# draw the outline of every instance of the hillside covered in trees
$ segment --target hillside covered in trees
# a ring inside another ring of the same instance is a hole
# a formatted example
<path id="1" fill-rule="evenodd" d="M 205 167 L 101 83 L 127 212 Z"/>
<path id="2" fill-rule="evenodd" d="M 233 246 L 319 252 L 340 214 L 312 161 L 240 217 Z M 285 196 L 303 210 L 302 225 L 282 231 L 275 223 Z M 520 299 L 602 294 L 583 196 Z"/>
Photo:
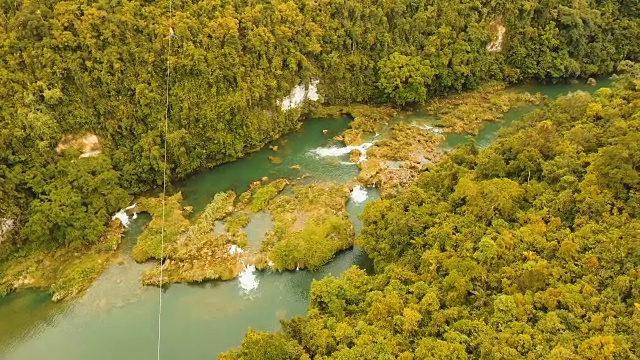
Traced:
<path id="1" fill-rule="evenodd" d="M 628 64 L 630 73 L 618 78 L 616 89 L 602 88 L 593 95 L 574 92 L 529 115 L 487 149 L 479 152 L 473 145 L 465 146 L 425 172 L 413 187 L 393 199 L 370 203 L 363 214 L 364 229 L 356 240 L 374 260 L 377 275 L 371 276 L 354 267 L 338 279 L 329 278 L 313 283 L 309 315 L 283 322 L 283 330 L 276 334 L 249 331 L 240 349 L 221 355 L 222 359 L 558 359 L 637 359 L 640 354 L 640 105 L 640 66 Z"/>
<path id="2" fill-rule="evenodd" d="M 173 42 L 168 161 L 172 181 L 200 169 L 238 158 L 295 127 L 302 110 L 283 111 L 278 102 L 295 86 L 319 80 L 319 91 L 324 101 L 335 105 L 357 102 L 421 103 L 428 98 L 475 87 L 487 79 L 513 83 L 532 79 L 548 81 L 610 73 L 621 60 L 640 60 L 640 5 L 635 1 L 432 1 L 412 0 L 368 1 L 308 0 L 280 1 L 217 0 L 213 1 L 173 1 L 173 23 L 177 36 Z M 109 216 L 126 203 L 129 196 L 160 185 L 162 178 L 162 151 L 169 1 L 44 1 L 21 0 L 0 2 L 0 231 L 13 228 L 17 242 L 52 247 L 92 243 L 105 231 Z M 7 240 L 0 255 L 7 255 Z"/>

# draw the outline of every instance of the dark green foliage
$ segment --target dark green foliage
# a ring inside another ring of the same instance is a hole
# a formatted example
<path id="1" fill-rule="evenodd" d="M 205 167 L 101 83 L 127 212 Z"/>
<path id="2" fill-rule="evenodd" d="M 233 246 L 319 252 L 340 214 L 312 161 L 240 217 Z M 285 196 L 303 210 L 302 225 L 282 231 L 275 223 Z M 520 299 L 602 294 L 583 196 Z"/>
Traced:
<path id="1" fill-rule="evenodd" d="M 329 262 L 334 256 L 338 252 L 352 245 L 353 234 L 352 225 L 348 218 L 336 216 L 327 216 L 318 221 L 315 219 L 311 219 L 300 232 L 294 233 L 283 241 L 276 243 L 269 255 L 274 264 L 273 268 L 280 271 L 287 269 L 305 268 L 311 270 L 316 270 L 321 266 Z"/>
<path id="2" fill-rule="evenodd" d="M 112 169 L 109 160 L 105 156 L 75 159 L 67 156 L 56 163 L 29 173 L 29 185 L 37 197 L 30 203 L 26 213 L 27 219 L 21 234 L 30 241 L 45 245 L 50 244 L 54 246 L 89 244 L 97 241 L 106 229 L 105 219 L 115 212 L 121 204 L 125 204 L 129 198 L 126 192 L 119 187 L 118 173 Z"/>
<path id="3" fill-rule="evenodd" d="M 4 2 L 0 6 L 0 149 L 0 217 L 42 223 L 53 221 L 43 214 L 66 208 L 68 221 L 57 222 L 55 229 L 25 226 L 20 238 L 49 239 L 56 244 L 93 241 L 103 228 L 111 207 L 90 208 L 66 184 L 64 168 L 60 177 L 54 174 L 46 181 L 61 184 L 41 195 L 33 173 L 64 160 L 54 150 L 63 135 L 89 132 L 98 135 L 105 156 L 119 175 L 115 186 L 133 194 L 162 184 L 166 72 L 171 70 L 168 142 L 168 174 L 173 181 L 200 169 L 238 158 L 295 127 L 300 110 L 283 112 L 277 104 L 294 86 L 320 79 L 319 90 L 327 103 L 380 102 L 408 103 L 425 101 L 428 97 L 473 88 L 490 78 L 510 82 L 532 79 L 556 80 L 611 72 L 619 61 L 640 59 L 638 7 L 623 1 L 588 2 L 464 1 L 429 2 L 412 0 L 372 1 L 263 1 L 182 1 L 175 4 L 172 24 L 179 36 L 173 40 L 171 62 L 167 70 L 168 2 L 45 0 Z M 498 26 L 506 26 L 502 52 L 488 52 L 487 45 L 497 37 Z M 529 159 L 522 166 L 535 166 L 535 158 Z M 96 190 L 108 198 L 107 191 Z"/>
<path id="4" fill-rule="evenodd" d="M 261 243 L 261 253 L 256 263 L 260 266 L 265 266 L 271 261 L 270 267 L 278 271 L 301 269 L 317 270 L 332 259 L 337 252 L 353 247 L 354 235 L 354 229 L 346 211 L 346 205 L 350 191 L 349 187 L 340 186 L 330 183 L 318 183 L 307 185 L 299 185 L 293 187 L 294 196 L 281 195 L 268 202 L 268 209 L 273 217 L 274 231 L 268 233 L 266 237 Z"/>
<path id="5" fill-rule="evenodd" d="M 303 353 L 302 347 L 295 342 L 289 339 L 282 334 L 278 333 L 274 334 L 249 330 L 243 342 L 243 347 L 241 351 L 227 353 L 219 358 L 223 360 L 300 360 Z"/>
<path id="6" fill-rule="evenodd" d="M 257 190 L 254 195 L 250 207 L 251 211 L 258 212 L 264 209 L 267 205 L 270 200 L 274 198 L 277 194 L 281 192 L 288 183 L 286 179 L 279 179 Z"/>
<path id="7" fill-rule="evenodd" d="M 379 86 L 391 100 L 399 104 L 424 102 L 427 98 L 427 88 L 430 84 L 436 72 L 430 66 L 429 60 L 423 60 L 420 56 L 412 57 L 408 57 L 395 52 L 388 59 L 380 61 L 380 79 Z"/>
<path id="8" fill-rule="evenodd" d="M 374 261 L 377 274 L 372 277 L 354 267 L 338 279 L 330 278 L 312 283 L 309 314 L 284 323 L 284 333 L 302 347 L 309 358 L 336 359 L 637 359 L 640 354 L 640 225 L 638 214 L 640 155 L 640 65 L 620 77 L 615 89 L 602 89 L 593 96 L 583 93 L 570 94 L 535 112 L 504 133 L 492 146 L 481 152 L 471 147 L 459 149 L 445 160 L 430 167 L 410 189 L 392 199 L 369 203 L 363 214 L 364 227 L 356 241 Z M 251 344 L 244 343 L 240 351 L 251 351 Z"/>

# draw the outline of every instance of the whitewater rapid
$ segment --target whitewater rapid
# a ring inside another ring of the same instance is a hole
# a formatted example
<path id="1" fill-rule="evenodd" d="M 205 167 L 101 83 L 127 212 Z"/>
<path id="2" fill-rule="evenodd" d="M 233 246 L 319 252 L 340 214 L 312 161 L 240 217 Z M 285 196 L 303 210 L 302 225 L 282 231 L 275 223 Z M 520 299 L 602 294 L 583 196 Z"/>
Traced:
<path id="1" fill-rule="evenodd" d="M 365 188 L 359 185 L 357 185 L 352 189 L 350 197 L 351 199 L 354 203 L 361 203 L 367 200 L 368 194 Z"/>
<path id="2" fill-rule="evenodd" d="M 367 154 L 367 149 L 374 145 L 372 143 L 366 143 L 359 145 L 355 146 L 335 147 L 328 147 L 330 148 L 323 147 L 314 149 L 309 152 L 319 157 L 336 157 L 343 156 L 349 154 L 354 150 L 358 150 L 362 153 L 357 163 L 367 160 L 366 152 Z M 352 164 L 354 163 L 348 162 L 340 162 L 346 164 Z"/>
<path id="3" fill-rule="evenodd" d="M 258 288 L 259 282 L 256 273 L 256 269 L 254 265 L 250 265 L 245 267 L 245 269 L 240 273 L 238 278 L 240 287 L 246 294 Z"/>
<path id="4" fill-rule="evenodd" d="M 412 126 L 413 126 L 422 130 L 426 130 L 431 132 L 437 135 L 441 135 L 444 133 L 444 129 L 440 127 L 432 126 L 430 125 L 413 123 Z"/>
<path id="5" fill-rule="evenodd" d="M 121 209 L 112 217 L 112 221 L 113 220 L 119 219 L 124 227 L 128 228 L 130 221 L 128 214 L 126 212 L 127 210 L 131 210 L 135 208 L 137 205 L 137 203 L 134 203 L 134 204 L 123 209 Z M 137 216 L 138 215 L 134 213 L 134 220 Z"/>

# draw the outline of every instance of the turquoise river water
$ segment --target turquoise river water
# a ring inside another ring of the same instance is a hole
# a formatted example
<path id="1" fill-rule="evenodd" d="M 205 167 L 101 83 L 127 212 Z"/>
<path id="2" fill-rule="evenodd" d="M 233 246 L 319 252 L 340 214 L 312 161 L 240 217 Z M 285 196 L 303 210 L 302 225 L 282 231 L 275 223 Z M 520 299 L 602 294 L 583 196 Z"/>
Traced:
<path id="1" fill-rule="evenodd" d="M 151 217 L 142 213 L 131 222 L 120 249 L 119 257 L 82 297 L 74 301 L 60 304 L 51 303 L 49 294 L 43 291 L 21 291 L 0 299 L 0 358 L 10 360 L 48 359 L 53 360 L 151 359 L 156 357 L 158 289 L 141 287 L 140 276 L 149 265 L 135 263 L 129 255 L 138 236 Z M 163 301 L 161 354 L 164 359 L 214 359 L 219 352 L 238 346 L 249 327 L 260 330 L 277 330 L 281 319 L 304 314 L 308 305 L 308 292 L 314 279 L 337 275 L 354 265 L 371 271 L 371 264 L 363 250 L 356 248 L 341 253 L 318 272 L 296 271 L 280 273 L 265 271 L 256 273 L 257 288 L 249 292 L 243 291 L 238 280 L 205 283 L 196 285 L 177 284 L 164 291 Z M 299 130 L 272 143 L 280 148 L 278 153 L 266 148 L 245 158 L 195 175 L 175 187 L 184 194 L 185 205 L 192 205 L 196 214 L 212 199 L 215 193 L 230 189 L 240 192 L 248 188 L 249 183 L 266 176 L 272 179 L 283 177 L 296 181 L 331 181 L 342 184 L 350 183 L 358 174 L 357 166 L 348 163 L 348 152 L 333 151 L 343 146 L 331 138 L 347 129 L 350 118 L 307 120 Z M 528 107 L 508 112 L 502 122 L 486 123 L 475 141 L 483 148 L 496 139 L 499 130 L 534 108 Z M 358 232 L 362 228 L 358 217 L 366 204 L 380 197 L 376 189 L 362 189 L 346 205 Z M 597 88 L 584 85 L 553 85 L 549 86 L 520 86 L 519 91 L 541 92 L 551 98 L 575 90 L 593 91 Z M 250 239 L 260 239 L 269 221 L 259 217 L 246 230 Z M 441 148 L 446 150 L 468 141 L 468 136 L 450 133 Z M 283 163 L 276 165 L 269 161 L 268 156 L 278 156 Z M 419 122 L 420 115 L 407 118 Z M 292 165 L 299 165 L 301 170 L 291 169 Z M 600 81 L 599 86 L 606 86 L 608 82 Z"/>

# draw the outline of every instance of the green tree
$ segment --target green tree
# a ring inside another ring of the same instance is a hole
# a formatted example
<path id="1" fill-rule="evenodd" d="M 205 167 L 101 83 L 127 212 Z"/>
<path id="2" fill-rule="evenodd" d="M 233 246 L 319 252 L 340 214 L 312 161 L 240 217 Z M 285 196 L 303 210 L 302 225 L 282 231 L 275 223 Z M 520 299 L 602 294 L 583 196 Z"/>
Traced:
<path id="1" fill-rule="evenodd" d="M 436 73 L 431 67 L 430 61 L 417 57 L 406 56 L 395 52 L 389 56 L 389 58 L 381 61 L 379 65 L 380 70 L 380 80 L 378 85 L 392 100 L 400 105 L 411 103 L 424 102 L 427 98 L 427 89 Z"/>

